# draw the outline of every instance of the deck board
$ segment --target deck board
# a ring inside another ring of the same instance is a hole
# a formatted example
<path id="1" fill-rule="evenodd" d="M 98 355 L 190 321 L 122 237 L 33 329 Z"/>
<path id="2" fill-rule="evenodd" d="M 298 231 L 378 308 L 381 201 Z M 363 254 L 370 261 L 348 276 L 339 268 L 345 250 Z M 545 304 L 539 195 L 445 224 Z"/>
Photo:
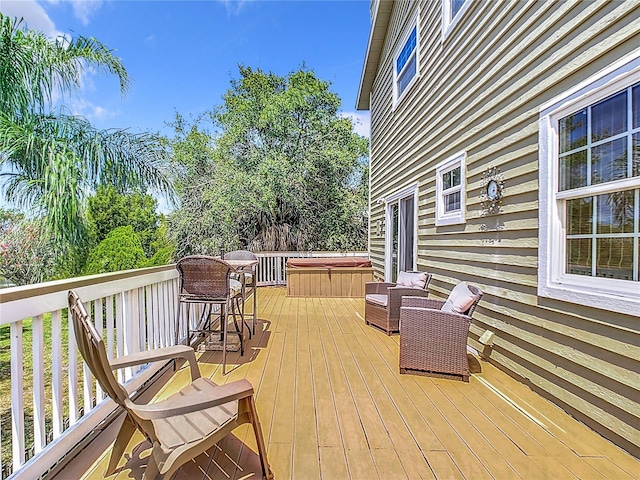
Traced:
<path id="1" fill-rule="evenodd" d="M 221 352 L 203 352 L 198 356 L 202 374 L 221 384 L 245 378 L 255 386 L 257 406 L 272 467 L 277 479 L 385 479 L 579 478 L 599 480 L 605 478 L 639 478 L 640 463 L 523 385 L 487 363 L 478 362 L 481 372 L 473 374 L 469 383 L 398 374 L 398 335 L 390 336 L 363 323 L 364 303 L 361 299 L 337 298 L 289 298 L 283 288 L 258 288 L 259 323 L 243 357 L 234 352 L 227 355 L 228 375 L 221 375 Z M 252 479 L 260 469 L 253 429 L 242 425 L 212 449 L 186 465 L 176 474 L 176 479 Z M 130 461 L 122 460 L 116 473 L 108 479 L 140 479 L 149 447 L 137 433 L 129 444 Z M 90 447 L 83 453 L 97 459 L 83 478 L 101 478 L 110 452 L 92 452 Z M 157 395 L 167 397 L 189 381 L 189 371 L 183 367 Z M 64 469 L 58 478 L 67 478 Z"/>

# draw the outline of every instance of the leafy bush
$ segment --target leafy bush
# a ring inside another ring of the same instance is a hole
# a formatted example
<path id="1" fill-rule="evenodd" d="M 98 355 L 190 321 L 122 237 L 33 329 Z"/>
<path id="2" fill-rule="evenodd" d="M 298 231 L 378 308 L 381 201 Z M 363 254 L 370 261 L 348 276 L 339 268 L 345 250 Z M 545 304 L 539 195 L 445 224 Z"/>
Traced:
<path id="1" fill-rule="evenodd" d="M 85 274 L 94 274 L 111 272 L 146 267 L 148 264 L 148 260 L 145 255 L 139 235 L 135 233 L 133 227 L 129 226 L 123 226 L 114 229 L 89 253 L 84 271 Z"/>
<path id="2" fill-rule="evenodd" d="M 173 259 L 174 251 L 174 247 L 169 246 L 158 249 L 151 259 L 149 261 L 148 266 L 159 266 L 166 265 L 172 263 Z"/>
<path id="3" fill-rule="evenodd" d="M 44 233 L 42 222 L 20 220 L 17 216 L 13 220 L 3 215 L 3 226 L 0 232 L 0 275 L 12 283 L 19 285 L 32 284 L 54 279 L 58 270 L 58 260 L 60 256 L 53 242 Z"/>

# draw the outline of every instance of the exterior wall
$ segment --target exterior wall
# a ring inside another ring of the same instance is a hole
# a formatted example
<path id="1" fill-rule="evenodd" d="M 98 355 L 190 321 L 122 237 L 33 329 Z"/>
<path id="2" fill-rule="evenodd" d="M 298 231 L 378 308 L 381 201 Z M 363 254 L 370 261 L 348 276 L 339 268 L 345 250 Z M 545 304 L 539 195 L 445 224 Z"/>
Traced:
<path id="1" fill-rule="evenodd" d="M 548 1 L 544 2 L 522 1 L 496 2 L 474 0 L 446 38 L 442 34 L 442 4 L 438 1 L 394 3 L 371 96 L 371 210 L 370 256 L 378 278 L 384 276 L 384 238 L 377 225 L 384 220 L 384 204 L 377 201 L 415 182 L 419 184 L 418 267 L 435 275 L 429 288 L 433 296 L 444 297 L 461 279 L 479 285 L 485 293 L 471 328 L 470 344 L 490 359 L 635 456 L 640 456 L 640 361 L 640 318 L 538 297 L 538 129 L 539 107 L 640 46 L 640 3 L 636 1 Z M 466 224 L 437 227 L 435 223 L 436 164 L 460 150 L 466 150 Z M 396 107 L 392 109 L 393 54 L 415 9 L 419 9 L 419 79 Z M 504 179 L 504 198 L 500 214 L 483 217 L 480 198 L 483 174 L 493 166 L 499 167 Z M 476 340 L 487 328 L 496 334 L 493 348 L 481 346 Z"/>

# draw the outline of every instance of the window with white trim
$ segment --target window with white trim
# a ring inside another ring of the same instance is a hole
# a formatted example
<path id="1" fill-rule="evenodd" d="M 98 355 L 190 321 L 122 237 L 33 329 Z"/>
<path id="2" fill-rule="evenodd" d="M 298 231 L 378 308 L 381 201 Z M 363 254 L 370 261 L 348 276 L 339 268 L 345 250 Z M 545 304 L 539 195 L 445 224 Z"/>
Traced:
<path id="1" fill-rule="evenodd" d="M 637 315 L 640 302 L 640 141 L 640 58 L 603 75 L 561 100 L 541 114 L 540 131 L 540 187 L 541 195 L 539 264 L 539 295 Z"/>
<path id="2" fill-rule="evenodd" d="M 402 47 L 395 55 L 393 64 L 394 78 L 394 107 L 399 101 L 403 95 L 414 82 L 418 75 L 418 30 L 415 18 L 408 33 L 401 43 Z"/>
<path id="3" fill-rule="evenodd" d="M 465 223 L 465 171 L 466 167 L 465 162 L 465 152 L 460 152 L 440 163 L 436 168 L 436 226 Z"/>
<path id="4" fill-rule="evenodd" d="M 442 0 L 443 20 L 443 33 L 445 37 L 451 29 L 452 29 L 469 6 L 471 2 L 470 0 Z"/>

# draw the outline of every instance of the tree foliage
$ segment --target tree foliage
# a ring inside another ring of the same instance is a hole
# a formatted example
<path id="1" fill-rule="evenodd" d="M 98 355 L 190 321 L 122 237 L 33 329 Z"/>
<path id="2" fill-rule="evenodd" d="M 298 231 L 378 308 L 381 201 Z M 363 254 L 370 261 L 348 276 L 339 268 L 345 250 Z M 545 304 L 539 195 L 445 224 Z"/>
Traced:
<path id="1" fill-rule="evenodd" d="M 132 192 L 120 195 L 112 186 L 100 186 L 94 195 L 88 197 L 87 214 L 89 226 L 95 243 L 99 243 L 106 238 L 107 234 L 117 227 L 130 225 L 139 236 L 146 256 L 149 257 L 153 256 L 156 250 L 153 245 L 157 241 L 158 229 L 160 222 L 160 215 L 156 213 L 157 201 L 150 195 L 140 192 Z"/>
<path id="2" fill-rule="evenodd" d="M 137 268 L 142 268 L 148 266 L 148 261 L 145 255 L 140 238 L 135 232 L 133 228 L 129 225 L 115 228 L 89 253 L 84 271 L 85 274 L 92 274 L 112 272 Z"/>
<path id="3" fill-rule="evenodd" d="M 354 133 L 351 121 L 339 115 L 340 100 L 328 83 L 317 78 L 313 71 L 302 68 L 283 77 L 257 69 L 240 66 L 240 78 L 234 79 L 220 106 L 190 123 L 178 115 L 174 124 L 176 134 L 173 143 L 175 161 L 184 169 L 184 176 L 178 184 L 181 206 L 170 218 L 179 254 L 217 252 L 241 247 L 255 250 L 366 249 L 367 201 L 367 140 Z"/>
<path id="4" fill-rule="evenodd" d="M 52 100 L 57 95 L 71 95 L 79 90 L 83 73 L 88 69 L 117 76 L 123 94 L 128 84 L 128 76 L 122 63 L 107 46 L 92 38 L 85 37 L 49 39 L 44 34 L 23 27 L 21 20 L 13 19 L 0 14 L 0 166 L 5 165 L 5 193 L 8 200 L 43 216 L 46 232 L 58 243 L 81 244 L 85 239 L 84 202 L 89 191 L 99 185 L 111 185 L 120 191 L 148 187 L 170 193 L 171 188 L 166 169 L 168 153 L 162 141 L 157 135 L 146 133 L 134 134 L 124 130 L 98 130 L 85 119 L 52 107 Z"/>

